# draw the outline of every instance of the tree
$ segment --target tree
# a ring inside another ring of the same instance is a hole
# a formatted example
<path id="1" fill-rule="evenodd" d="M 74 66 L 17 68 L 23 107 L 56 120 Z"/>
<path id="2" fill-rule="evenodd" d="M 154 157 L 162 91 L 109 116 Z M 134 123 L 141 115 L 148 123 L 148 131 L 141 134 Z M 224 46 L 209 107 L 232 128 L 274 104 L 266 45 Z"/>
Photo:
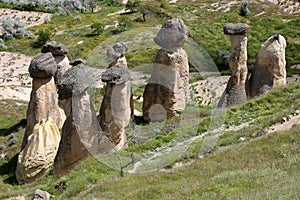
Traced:
<path id="1" fill-rule="evenodd" d="M 240 15 L 245 17 L 249 15 L 250 13 L 250 9 L 249 11 L 248 4 L 249 4 L 248 0 L 245 0 L 242 4 L 241 8 L 240 9 Z"/>

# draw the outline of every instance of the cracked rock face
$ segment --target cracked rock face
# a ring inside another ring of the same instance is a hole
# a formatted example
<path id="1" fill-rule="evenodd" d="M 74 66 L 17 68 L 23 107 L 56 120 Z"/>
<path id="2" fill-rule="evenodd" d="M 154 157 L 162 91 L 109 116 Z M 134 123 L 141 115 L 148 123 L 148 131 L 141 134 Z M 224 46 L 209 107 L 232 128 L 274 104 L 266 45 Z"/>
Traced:
<path id="1" fill-rule="evenodd" d="M 144 98 L 143 105 L 143 116 L 145 121 L 148 122 L 162 121 L 170 118 L 179 116 L 185 107 L 186 99 L 189 93 L 189 71 L 188 58 L 186 52 L 182 48 L 178 48 L 174 51 L 169 51 L 164 49 L 160 49 L 155 59 L 155 64 L 154 64 L 152 73 L 144 92 L 143 97 Z"/>
<path id="2" fill-rule="evenodd" d="M 180 116 L 180 113 L 185 109 L 186 98 L 188 95 L 189 87 L 188 83 L 189 79 L 189 71 L 188 58 L 186 52 L 182 47 L 188 38 L 188 30 L 182 19 L 175 18 L 165 22 L 155 38 L 154 39 L 155 43 L 162 47 L 159 51 L 155 59 L 152 73 L 144 92 L 143 97 L 144 98 L 143 105 L 143 117 L 146 122 L 163 121 L 175 117 Z"/>
<path id="3" fill-rule="evenodd" d="M 111 60 L 109 66 L 110 67 L 112 67 L 116 65 L 122 67 L 127 68 L 127 61 L 125 55 L 126 51 L 127 53 L 128 48 L 126 44 L 122 42 L 116 42 L 111 48 L 107 50 L 107 55 Z"/>
<path id="4" fill-rule="evenodd" d="M 31 62 L 29 68 L 29 73 L 31 78 L 46 78 L 51 77 L 55 75 L 57 71 L 57 65 L 54 58 L 51 53 L 41 53 L 34 57 L 34 58 Z"/>
<path id="5" fill-rule="evenodd" d="M 251 28 L 249 25 L 242 23 L 228 23 L 226 24 L 225 24 L 223 28 L 224 34 L 229 35 L 244 35 L 249 32 L 250 32 Z"/>
<path id="6" fill-rule="evenodd" d="M 33 77 L 32 86 L 32 90 L 26 116 L 27 120 L 26 130 L 24 135 L 20 154 L 19 154 L 17 166 L 16 176 L 19 183 L 27 183 L 32 182 L 44 174 L 53 163 L 57 150 L 60 139 L 60 135 L 59 130 L 64 122 L 65 117 L 58 106 L 58 100 L 57 89 L 55 84 L 53 75 L 55 74 L 57 65 L 51 53 L 40 53 L 32 61 L 29 68 L 30 76 Z"/>
<path id="7" fill-rule="evenodd" d="M 57 81 L 57 86 L 59 90 L 58 92 L 59 92 L 60 99 L 65 99 L 69 98 L 73 95 L 71 94 L 77 95 L 85 91 L 85 90 L 99 79 L 100 74 L 93 69 L 82 64 L 79 65 L 72 68 L 71 68 L 62 75 Z"/>
<path id="8" fill-rule="evenodd" d="M 42 47 L 41 52 L 44 53 L 48 53 L 48 52 L 52 53 L 53 56 L 62 56 L 69 53 L 69 49 L 64 45 L 60 43 L 55 41 L 52 41 L 47 43 Z"/>
<path id="9" fill-rule="evenodd" d="M 101 78 L 103 82 L 106 82 L 106 88 L 104 97 L 101 106 L 99 118 L 100 125 L 105 134 L 115 146 L 115 149 L 121 149 L 127 145 L 127 140 L 125 132 L 125 128 L 128 126 L 131 119 L 132 111 L 132 99 L 130 79 L 130 74 L 128 69 L 121 67 L 117 66 L 113 66 L 103 73 Z"/>
<path id="10" fill-rule="evenodd" d="M 275 34 L 270 37 L 262 44 L 257 57 L 253 72 L 250 78 L 249 83 L 248 91 L 251 98 L 252 97 L 259 96 L 265 94 L 275 87 L 280 87 L 286 85 L 286 70 L 285 49 L 287 44 L 285 38 L 281 35 Z"/>
<path id="11" fill-rule="evenodd" d="M 231 55 L 229 59 L 229 63 L 232 74 L 230 78 L 226 88 L 222 96 L 218 105 L 220 107 L 227 107 L 231 106 L 238 105 L 246 101 L 246 83 L 248 75 L 247 60 L 247 37 L 246 33 L 252 29 L 247 24 L 239 23 L 235 24 L 229 23 L 224 25 L 223 30 L 226 35 L 230 35 L 231 47 Z"/>
<path id="12" fill-rule="evenodd" d="M 107 50 L 107 55 L 108 57 L 113 59 L 117 59 L 123 56 L 124 56 L 128 49 L 128 47 L 125 43 L 121 42 L 118 42 L 114 44 L 111 48 Z"/>
<path id="13" fill-rule="evenodd" d="M 182 47 L 186 41 L 188 37 L 188 29 L 187 27 L 182 20 L 177 18 L 173 18 L 173 19 L 166 21 L 154 39 L 154 42 L 161 47 L 164 48 L 168 49 L 176 47 Z"/>
<path id="14" fill-rule="evenodd" d="M 61 93 L 60 97 L 70 100 L 71 109 L 62 129 L 62 136 L 57 155 L 54 164 L 54 174 L 59 175 L 65 174 L 74 168 L 79 161 L 86 159 L 90 154 L 104 153 L 109 151 L 114 147 L 103 133 L 100 127 L 93 104 L 92 98 L 90 96 L 87 91 L 90 85 L 96 81 L 100 75 L 95 72 L 94 69 L 80 64 L 68 70 L 59 80 L 57 84 Z"/>

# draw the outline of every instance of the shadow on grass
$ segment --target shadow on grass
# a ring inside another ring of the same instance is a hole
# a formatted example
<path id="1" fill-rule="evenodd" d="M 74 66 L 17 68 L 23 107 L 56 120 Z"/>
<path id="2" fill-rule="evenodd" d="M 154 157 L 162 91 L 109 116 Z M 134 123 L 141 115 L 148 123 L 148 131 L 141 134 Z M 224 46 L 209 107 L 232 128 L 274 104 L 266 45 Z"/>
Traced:
<path id="1" fill-rule="evenodd" d="M 0 136 L 6 136 L 10 134 L 11 133 L 19 131 L 21 129 L 26 127 L 27 121 L 26 119 L 21 119 L 23 120 L 19 120 L 21 121 L 11 127 L 6 129 L 0 129 Z"/>
<path id="2" fill-rule="evenodd" d="M 0 176 L 4 176 L 6 177 L 3 182 L 7 184 L 13 185 L 17 185 L 18 183 L 16 179 L 15 173 L 16 169 L 16 168 L 18 157 L 19 154 L 16 154 L 15 156 L 11 158 L 11 160 L 6 163 L 0 165 Z"/>

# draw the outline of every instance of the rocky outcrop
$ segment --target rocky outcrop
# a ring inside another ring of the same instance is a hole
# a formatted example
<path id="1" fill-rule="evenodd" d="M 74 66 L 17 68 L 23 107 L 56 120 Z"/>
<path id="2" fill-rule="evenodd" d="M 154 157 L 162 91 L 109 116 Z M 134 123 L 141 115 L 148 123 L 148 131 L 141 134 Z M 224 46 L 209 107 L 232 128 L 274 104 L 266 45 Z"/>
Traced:
<path id="1" fill-rule="evenodd" d="M 60 133 L 58 128 L 55 124 L 53 120 L 49 117 L 48 119 L 44 119 L 38 123 L 34 126 L 32 134 L 28 137 L 26 146 L 23 149 L 19 154 L 18 159 L 16 171 L 16 177 L 19 183 L 29 183 L 34 181 L 38 178 L 42 176 L 52 165 L 57 152 L 60 139 Z"/>
<path id="2" fill-rule="evenodd" d="M 109 151 L 114 147 L 112 145 L 102 132 L 98 122 L 95 110 L 93 106 L 91 98 L 87 91 L 88 87 L 97 80 L 100 74 L 95 74 L 94 70 L 81 64 L 70 69 L 58 80 L 57 84 L 60 92 L 61 92 L 60 96 L 64 98 L 71 99 L 71 111 L 64 124 L 62 130 L 62 136 L 61 140 L 54 164 L 54 174 L 59 175 L 65 174 L 75 167 L 78 162 L 86 158 L 91 154 L 95 155 Z"/>
<path id="3" fill-rule="evenodd" d="M 36 189 L 33 200 L 50 200 L 51 195 L 46 191 L 40 190 L 41 189 Z"/>
<path id="4" fill-rule="evenodd" d="M 118 65 L 118 66 L 127 68 L 127 61 L 125 55 L 126 51 L 127 53 L 128 48 L 126 44 L 122 42 L 116 42 L 111 48 L 107 50 L 107 55 L 111 60 L 109 66 L 110 67 L 114 67 L 112 66 Z"/>
<path id="5" fill-rule="evenodd" d="M 188 80 L 189 82 L 189 71 L 188 58 L 186 52 L 182 47 L 187 39 L 188 35 L 188 31 L 182 20 L 177 18 L 166 21 L 154 39 L 155 43 L 162 47 L 159 51 L 155 59 L 152 73 L 144 92 L 143 97 L 144 98 L 143 105 L 143 117 L 146 122 L 161 121 L 167 118 L 171 118 L 175 116 L 179 116 L 184 109 L 189 89 Z"/>
<path id="6" fill-rule="evenodd" d="M 29 67 L 29 71 L 30 75 L 33 79 L 31 96 L 27 111 L 27 124 L 22 144 L 21 151 L 19 155 L 16 174 L 17 180 L 21 183 L 31 182 L 43 174 L 53 163 L 60 137 L 59 128 L 61 128 L 64 120 L 63 115 L 60 111 L 58 105 L 58 98 L 53 76 L 56 72 L 57 68 L 56 62 L 50 53 L 40 53 L 32 61 Z"/>
<path id="7" fill-rule="evenodd" d="M 286 63 L 285 56 L 286 40 L 282 35 L 276 34 L 266 40 L 262 45 L 259 51 L 254 68 L 254 69 L 249 81 L 248 92 L 250 97 L 253 97 L 265 94 L 273 88 L 276 87 L 280 87 L 286 85 Z"/>
<path id="8" fill-rule="evenodd" d="M 227 107 L 242 104 L 246 99 L 246 83 L 248 74 L 247 63 L 247 34 L 250 30 L 249 26 L 245 24 L 239 23 L 235 24 L 229 23 L 224 25 L 224 32 L 226 35 L 230 35 L 231 47 L 231 55 L 229 61 L 229 63 L 232 74 L 229 80 L 226 88 L 222 96 L 218 105 L 220 107 Z"/>
<path id="9" fill-rule="evenodd" d="M 51 53 L 55 60 L 57 64 L 57 71 L 54 78 L 55 78 L 55 83 L 57 83 L 61 76 L 63 76 L 72 66 L 67 56 L 65 56 L 69 53 L 69 49 L 64 45 L 55 41 L 51 41 L 51 42 L 46 43 L 43 47 L 41 51 L 43 53 Z M 64 110 L 66 116 L 68 116 L 70 114 L 70 110 L 71 104 L 70 106 L 71 100 L 69 99 L 65 99 L 64 97 L 60 97 L 59 95 L 59 106 Z M 59 94 L 62 93 L 58 91 Z"/>
<path id="10" fill-rule="evenodd" d="M 132 110 L 131 105 L 132 100 L 130 78 L 130 73 L 128 69 L 121 67 L 117 66 L 113 66 L 103 73 L 101 78 L 103 82 L 106 82 L 106 88 L 104 97 L 101 106 L 99 118 L 100 125 L 106 136 L 112 141 L 115 146 L 117 150 L 121 149 L 127 145 L 127 139 L 125 133 L 125 128 L 128 126 L 131 119 L 131 114 Z"/>

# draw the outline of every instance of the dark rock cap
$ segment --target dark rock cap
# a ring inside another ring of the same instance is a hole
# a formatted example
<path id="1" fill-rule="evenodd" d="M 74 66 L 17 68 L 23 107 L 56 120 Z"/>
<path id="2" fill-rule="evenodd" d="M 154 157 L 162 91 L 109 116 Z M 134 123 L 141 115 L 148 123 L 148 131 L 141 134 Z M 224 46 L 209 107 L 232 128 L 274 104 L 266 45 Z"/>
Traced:
<path id="1" fill-rule="evenodd" d="M 77 95 L 83 92 L 90 86 L 98 80 L 100 76 L 100 74 L 96 72 L 94 68 L 91 68 L 86 66 L 82 64 L 81 64 L 71 68 L 63 75 L 57 80 L 57 87 L 59 90 L 59 97 L 60 99 L 64 99 L 72 96 L 72 94 Z"/>
<path id="2" fill-rule="evenodd" d="M 181 19 L 177 18 L 173 18 L 165 22 L 160 30 L 154 39 L 154 42 L 160 46 L 167 49 L 175 47 L 179 47 L 183 46 L 186 41 L 188 37 L 188 29 L 187 27 Z"/>
<path id="3" fill-rule="evenodd" d="M 60 43 L 55 41 L 52 41 L 47 43 L 42 47 L 41 52 L 44 53 L 51 52 L 53 56 L 62 56 L 69 53 L 69 49 L 64 45 Z"/>
<path id="4" fill-rule="evenodd" d="M 36 56 L 35 56 L 31 62 L 28 70 L 29 70 L 30 77 L 35 78 L 47 78 L 55 75 L 57 71 L 57 64 L 54 58 L 50 52 L 48 53 L 40 53 Z"/>
<path id="5" fill-rule="evenodd" d="M 107 50 L 107 56 L 110 58 L 117 59 L 121 57 L 127 52 L 128 48 L 126 44 L 122 42 L 118 42 L 114 44 L 111 48 Z"/>
<path id="6" fill-rule="evenodd" d="M 120 84 L 124 83 L 129 80 L 130 80 L 130 73 L 129 69 L 117 66 L 118 65 L 115 65 L 107 70 L 102 74 L 101 79 L 104 83 L 105 82 L 116 84 Z"/>
<path id="7" fill-rule="evenodd" d="M 84 60 L 80 59 L 76 59 L 68 64 L 72 65 L 70 66 L 76 66 L 80 64 L 84 64 L 85 63 Z"/>
<path id="8" fill-rule="evenodd" d="M 242 23 L 228 23 L 224 25 L 223 29 L 225 34 L 228 35 L 242 35 L 246 34 L 246 33 L 251 31 L 251 27 L 249 25 Z"/>

